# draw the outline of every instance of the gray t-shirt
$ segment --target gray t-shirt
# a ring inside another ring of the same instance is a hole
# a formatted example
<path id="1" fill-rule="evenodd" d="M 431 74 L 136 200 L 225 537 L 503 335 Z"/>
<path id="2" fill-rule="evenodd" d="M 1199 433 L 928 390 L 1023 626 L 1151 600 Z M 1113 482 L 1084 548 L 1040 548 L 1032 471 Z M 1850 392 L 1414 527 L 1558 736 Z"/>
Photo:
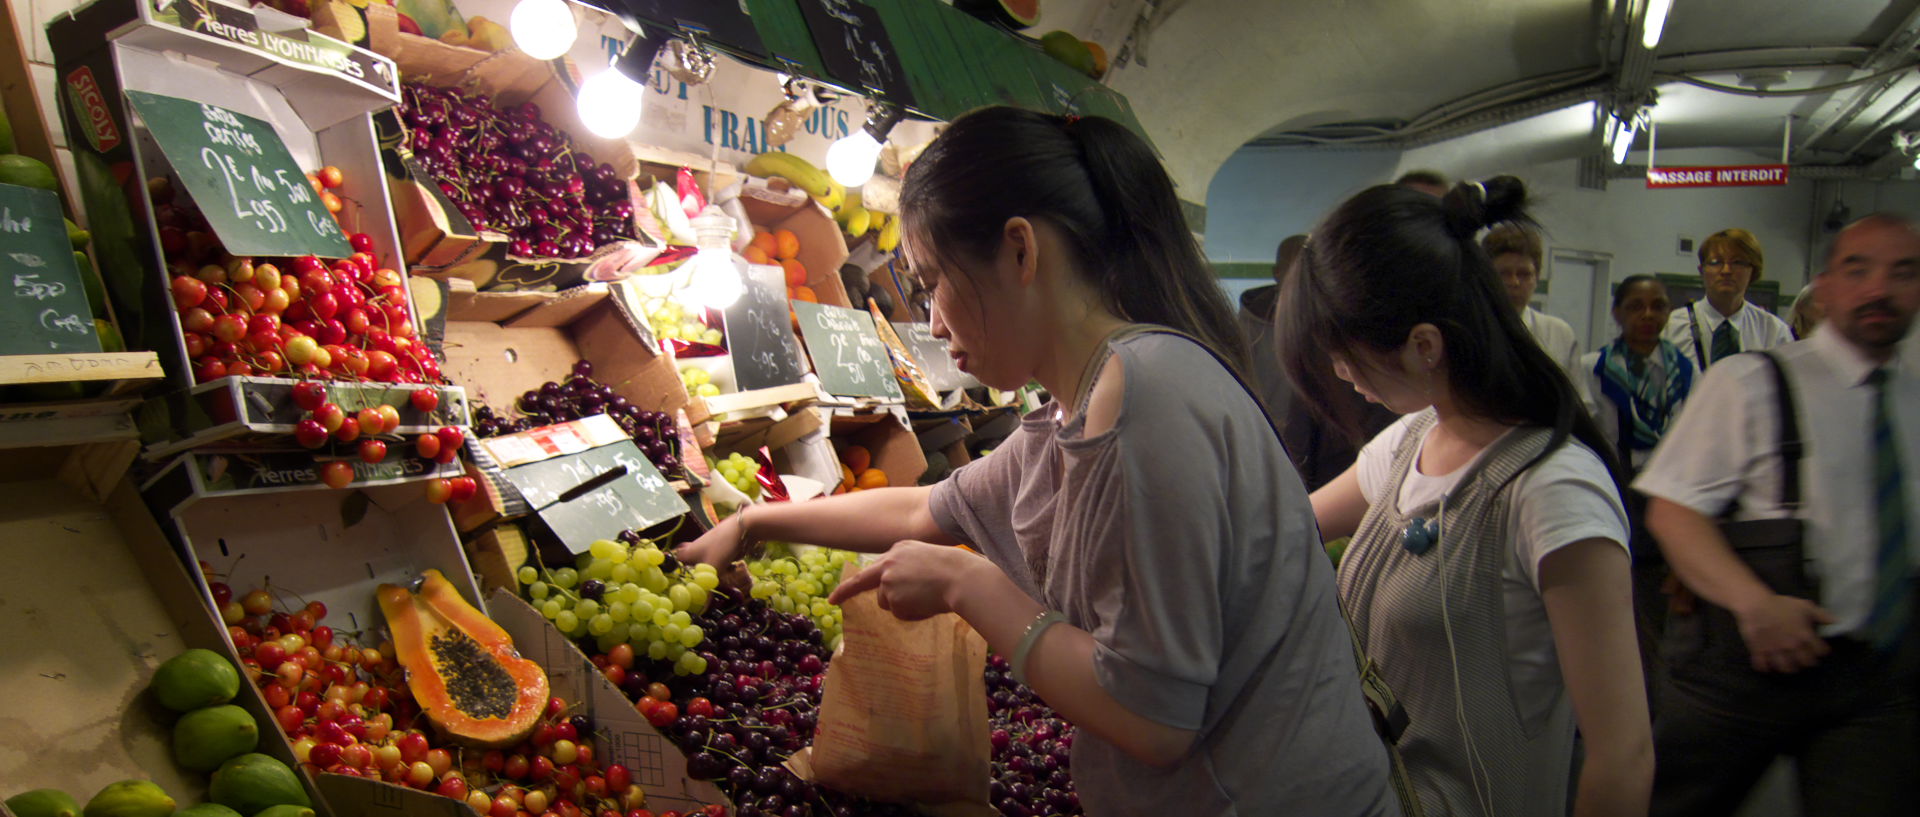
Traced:
<path id="1" fill-rule="evenodd" d="M 1162 333 L 1132 336 L 1110 344 L 1125 370 L 1125 396 L 1113 429 L 1085 438 L 1079 415 L 1063 423 L 1053 402 L 1024 417 L 1021 427 L 987 458 L 961 469 L 932 491 L 931 509 L 942 530 L 979 548 L 1028 593 L 1095 637 L 1095 676 L 1106 691 L 1140 716 L 1201 734 L 1188 757 L 1163 770 L 1136 761 L 1084 729 L 1073 747 L 1072 774 L 1089 815 L 1385 815 L 1398 808 L 1388 787 L 1388 761 L 1365 709 L 1331 570 L 1304 489 L 1256 404 L 1207 350 L 1184 338 Z"/>

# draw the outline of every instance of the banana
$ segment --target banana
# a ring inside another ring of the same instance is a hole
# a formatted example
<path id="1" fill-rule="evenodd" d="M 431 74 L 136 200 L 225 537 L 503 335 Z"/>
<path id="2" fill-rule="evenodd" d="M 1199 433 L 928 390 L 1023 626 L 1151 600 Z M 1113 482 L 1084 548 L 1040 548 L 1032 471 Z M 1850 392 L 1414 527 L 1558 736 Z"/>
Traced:
<path id="1" fill-rule="evenodd" d="M 814 196 L 815 200 L 828 210 L 837 212 L 844 204 L 847 192 L 841 184 L 829 178 L 830 190 L 823 196 L 818 195 Z"/>
<path id="2" fill-rule="evenodd" d="M 846 191 L 841 203 L 833 209 L 836 220 L 844 224 L 847 218 L 855 211 L 863 209 L 862 198 L 859 190 Z"/>
<path id="3" fill-rule="evenodd" d="M 887 218 L 876 239 L 874 247 L 881 252 L 892 252 L 899 246 L 901 237 L 901 219 L 897 216 Z"/>
<path id="4" fill-rule="evenodd" d="M 750 175 L 761 177 L 780 176 L 816 197 L 826 196 L 837 186 L 826 173 L 795 154 L 778 151 L 772 151 L 755 155 L 744 168 Z"/>
<path id="5" fill-rule="evenodd" d="M 862 208 L 852 210 L 843 224 L 846 233 L 850 238 L 858 239 L 867 233 L 871 225 L 871 212 Z"/>

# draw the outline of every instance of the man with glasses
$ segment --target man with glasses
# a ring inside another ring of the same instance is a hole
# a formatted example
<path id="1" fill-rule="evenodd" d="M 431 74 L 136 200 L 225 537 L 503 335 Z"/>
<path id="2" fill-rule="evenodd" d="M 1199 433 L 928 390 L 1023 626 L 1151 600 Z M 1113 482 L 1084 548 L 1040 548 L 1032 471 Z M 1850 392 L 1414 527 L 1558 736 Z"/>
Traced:
<path id="1" fill-rule="evenodd" d="M 1794 341 L 1790 327 L 1780 318 L 1745 301 L 1747 288 L 1762 276 L 1763 254 L 1757 238 L 1744 229 L 1732 228 L 1715 233 L 1702 241 L 1697 252 L 1705 295 L 1704 301 L 1693 301 L 1673 311 L 1662 337 L 1676 345 L 1703 371 L 1716 362 L 1744 351 L 1762 351 Z"/>

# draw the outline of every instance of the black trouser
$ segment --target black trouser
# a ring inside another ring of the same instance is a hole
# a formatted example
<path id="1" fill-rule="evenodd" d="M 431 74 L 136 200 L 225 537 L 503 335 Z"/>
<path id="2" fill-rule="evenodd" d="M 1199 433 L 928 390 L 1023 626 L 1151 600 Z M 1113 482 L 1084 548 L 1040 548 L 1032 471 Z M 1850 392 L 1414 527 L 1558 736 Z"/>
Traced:
<path id="1" fill-rule="evenodd" d="M 1809 817 L 1913 815 L 1920 800 L 1920 717 L 1916 717 L 1916 664 L 1920 662 L 1920 632 L 1911 627 L 1902 648 L 1885 655 L 1852 638 L 1830 639 L 1831 652 L 1814 668 L 1792 674 L 1756 673 L 1728 613 L 1701 602 L 1697 613 L 1670 616 L 1661 648 L 1668 672 L 1655 722 L 1656 773 L 1651 816 L 1702 817 L 1733 814 L 1777 756 L 1788 755 L 1798 760 L 1803 813 Z"/>

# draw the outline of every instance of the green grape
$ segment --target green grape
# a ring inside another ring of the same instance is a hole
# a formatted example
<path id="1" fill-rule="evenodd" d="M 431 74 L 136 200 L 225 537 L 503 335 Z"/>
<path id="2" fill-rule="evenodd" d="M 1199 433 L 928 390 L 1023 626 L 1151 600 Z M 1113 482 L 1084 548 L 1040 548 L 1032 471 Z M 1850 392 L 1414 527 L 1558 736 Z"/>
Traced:
<path id="1" fill-rule="evenodd" d="M 613 583 L 624 584 L 632 581 L 635 576 L 635 573 L 632 566 L 624 561 L 614 565 L 609 572 L 609 581 Z"/>
<path id="2" fill-rule="evenodd" d="M 658 624 L 652 624 L 647 627 L 645 635 L 642 641 L 651 642 L 665 642 L 663 626 Z"/>
<path id="3" fill-rule="evenodd" d="M 571 610 L 562 610 L 554 620 L 556 626 L 563 632 L 572 632 L 579 624 L 579 620 L 575 611 Z"/>
<path id="4" fill-rule="evenodd" d="M 553 583 L 564 589 L 570 589 L 574 587 L 578 580 L 578 574 L 572 567 L 561 567 L 553 572 Z"/>
<path id="5" fill-rule="evenodd" d="M 803 586 L 790 586 L 788 589 L 788 594 L 792 601 L 797 605 L 805 606 L 809 604 L 813 598 L 812 594 L 808 593 Z"/>
<path id="6" fill-rule="evenodd" d="M 624 635 L 617 627 L 613 632 L 597 636 L 596 643 L 601 653 L 606 653 L 611 651 L 615 647 L 624 642 Z"/>
<path id="7" fill-rule="evenodd" d="M 690 594 L 685 584 L 675 584 L 668 590 L 668 597 L 674 610 L 679 611 L 688 609 L 690 602 Z"/>
<path id="8" fill-rule="evenodd" d="M 590 633 L 597 635 L 605 634 L 611 632 L 614 623 L 610 616 L 604 613 L 592 616 L 589 622 L 588 628 Z"/>
<path id="9" fill-rule="evenodd" d="M 682 625 L 671 623 L 662 627 L 662 632 L 663 640 L 671 644 L 680 641 L 683 629 Z"/>
<path id="10" fill-rule="evenodd" d="M 611 561 L 615 551 L 619 549 L 619 543 L 608 539 L 599 539 L 590 543 L 589 552 L 594 559 L 607 560 Z"/>
<path id="11" fill-rule="evenodd" d="M 821 599 L 815 599 L 810 606 L 809 613 L 811 617 L 817 620 L 827 615 L 829 611 L 829 606 L 825 600 Z"/>
<path id="12" fill-rule="evenodd" d="M 656 661 L 663 660 L 667 657 L 667 645 L 658 641 L 649 644 L 647 648 L 647 654 L 649 658 Z"/>
<path id="13" fill-rule="evenodd" d="M 601 560 L 594 560 L 580 573 L 584 578 L 605 581 L 611 578 L 612 564 Z"/>
<path id="14" fill-rule="evenodd" d="M 687 648 L 676 643 L 666 645 L 666 658 L 677 661 L 682 655 L 686 654 Z"/>
<path id="15" fill-rule="evenodd" d="M 520 567 L 516 573 L 516 576 L 521 584 L 528 585 L 535 583 L 539 577 L 538 571 L 533 567 L 528 565 Z"/>
<path id="16" fill-rule="evenodd" d="M 548 599 L 541 607 L 542 615 L 549 620 L 554 620 L 561 613 L 564 608 L 558 599 Z"/>
<path id="17" fill-rule="evenodd" d="M 636 621 L 651 621 L 654 615 L 655 606 L 649 598 L 639 598 L 628 605 L 630 617 Z"/>
<path id="18" fill-rule="evenodd" d="M 794 606 L 792 601 L 788 596 L 780 595 L 773 598 L 773 606 L 779 612 L 786 614 L 791 614 L 794 610 Z"/>
<path id="19" fill-rule="evenodd" d="M 606 615 L 609 615 L 612 621 L 618 623 L 623 623 L 629 620 L 630 612 L 629 606 L 625 602 L 614 601 L 607 605 Z"/>
<path id="20" fill-rule="evenodd" d="M 683 610 L 669 615 L 669 623 L 679 625 L 683 627 L 691 624 L 691 615 Z"/>
<path id="21" fill-rule="evenodd" d="M 581 618 L 590 618 L 598 614 L 601 610 L 599 603 L 592 599 L 582 599 L 575 604 L 575 611 Z"/>
<path id="22" fill-rule="evenodd" d="M 620 600 L 631 606 L 640 600 L 642 591 L 638 585 L 628 582 L 620 588 Z"/>
<path id="23" fill-rule="evenodd" d="M 528 590 L 529 596 L 535 600 L 542 600 L 547 598 L 550 592 L 549 586 L 544 581 L 535 581 L 529 585 Z"/>
<path id="24" fill-rule="evenodd" d="M 695 585 L 704 590 L 710 591 L 716 589 L 719 583 L 719 579 L 717 575 L 710 572 L 696 572 L 693 581 Z M 702 567 L 708 567 L 703 564 Z"/>
<path id="25" fill-rule="evenodd" d="M 704 633 L 702 629 L 696 625 L 689 625 L 680 629 L 679 636 L 679 642 L 684 646 L 690 648 L 699 644 L 704 638 Z"/>
<path id="26" fill-rule="evenodd" d="M 691 657 L 688 663 L 689 669 L 689 674 L 701 674 L 706 672 L 708 668 L 708 661 L 703 657 L 698 654 L 690 654 Z"/>
<path id="27" fill-rule="evenodd" d="M 777 592 L 777 588 L 770 583 L 762 582 L 757 582 L 753 586 L 750 592 L 751 597 L 756 599 L 765 600 L 769 599 Z"/>
<path id="28" fill-rule="evenodd" d="M 642 578 L 644 586 L 656 594 L 666 592 L 670 582 L 657 565 L 649 568 Z"/>
<path id="29" fill-rule="evenodd" d="M 695 614 L 698 614 L 704 611 L 711 595 L 706 590 L 695 585 L 690 591 L 690 600 L 689 611 Z"/>
<path id="30" fill-rule="evenodd" d="M 628 643 L 637 644 L 645 643 L 647 640 L 648 625 L 643 622 L 636 621 L 631 623 L 627 626 L 625 639 Z"/>
<path id="31" fill-rule="evenodd" d="M 672 614 L 669 610 L 662 608 L 656 608 L 652 617 L 653 623 L 660 626 L 664 626 L 672 622 Z"/>

